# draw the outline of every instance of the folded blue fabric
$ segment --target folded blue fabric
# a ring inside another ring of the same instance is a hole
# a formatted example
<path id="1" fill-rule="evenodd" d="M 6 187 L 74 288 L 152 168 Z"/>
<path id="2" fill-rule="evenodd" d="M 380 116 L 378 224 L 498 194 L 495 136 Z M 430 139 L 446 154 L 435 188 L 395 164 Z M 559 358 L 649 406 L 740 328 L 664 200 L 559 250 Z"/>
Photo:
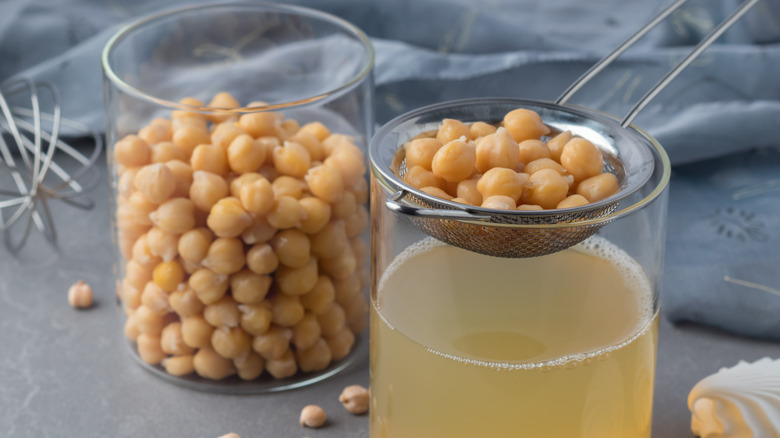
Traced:
<path id="1" fill-rule="evenodd" d="M 780 79 L 780 1 L 764 0 L 715 44 L 634 121 L 655 136 L 668 151 L 676 167 L 672 179 L 664 302 L 666 315 L 675 320 L 691 320 L 748 335 L 780 338 L 780 296 L 780 258 L 778 242 L 780 207 Z M 467 0 L 296 0 L 292 3 L 314 7 L 343 17 L 368 32 L 376 48 L 376 103 L 378 124 L 418 106 L 459 98 L 482 96 L 506 96 L 553 100 L 579 75 L 664 7 L 659 2 L 612 0 L 585 2 L 577 0 L 492 0 L 484 3 Z M 3 0 L 0 21 L 0 82 L 17 75 L 52 81 L 62 94 L 64 116 L 103 130 L 100 60 L 101 48 L 121 23 L 155 10 L 185 3 L 180 0 L 141 0 L 119 4 L 77 0 Z M 741 3 L 737 0 L 692 0 L 576 95 L 572 102 L 622 116 L 665 72 L 686 54 L 697 41 Z"/>

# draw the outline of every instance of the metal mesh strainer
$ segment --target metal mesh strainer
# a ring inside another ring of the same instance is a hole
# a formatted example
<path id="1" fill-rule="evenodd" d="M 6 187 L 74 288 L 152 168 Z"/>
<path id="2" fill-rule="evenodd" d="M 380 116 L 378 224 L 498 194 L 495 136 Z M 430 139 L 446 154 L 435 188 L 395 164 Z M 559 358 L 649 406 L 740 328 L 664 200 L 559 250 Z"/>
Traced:
<path id="1" fill-rule="evenodd" d="M 664 151 L 654 140 L 630 124 L 642 109 L 704 50 L 759 0 L 749 0 L 713 31 L 677 66 L 640 100 L 622 121 L 596 111 L 565 104 L 574 93 L 626 49 L 683 4 L 687 0 L 678 0 L 582 76 L 554 103 L 519 99 L 489 98 L 461 100 L 425 107 L 394 119 L 380 129 L 372 140 L 369 151 L 374 176 L 389 194 L 386 205 L 390 210 L 408 216 L 413 224 L 431 236 L 448 244 L 486 255 L 505 257 L 534 257 L 561 251 L 586 239 L 615 218 L 621 203 L 634 206 L 633 195 L 640 196 L 651 188 L 644 187 L 655 170 L 655 164 L 666 160 Z M 569 130 L 575 135 L 588 139 L 600 149 L 605 159 L 605 169 L 618 177 L 620 189 L 617 194 L 598 202 L 575 208 L 535 211 L 496 210 L 470 206 L 441 199 L 407 185 L 402 179 L 406 171 L 404 145 L 418 135 L 436 129 L 443 118 L 453 118 L 468 123 L 479 121 L 499 122 L 507 112 L 517 108 L 526 108 L 536 111 L 554 132 Z"/>

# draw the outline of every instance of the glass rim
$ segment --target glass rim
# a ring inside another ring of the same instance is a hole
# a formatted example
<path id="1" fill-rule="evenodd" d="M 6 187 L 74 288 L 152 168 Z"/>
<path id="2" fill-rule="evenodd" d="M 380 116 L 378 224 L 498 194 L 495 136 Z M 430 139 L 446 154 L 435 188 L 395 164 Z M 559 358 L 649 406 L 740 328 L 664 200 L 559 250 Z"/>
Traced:
<path id="1" fill-rule="evenodd" d="M 258 1 L 247 2 L 206 3 L 168 9 L 149 14 L 124 25 L 108 40 L 101 53 L 101 64 L 104 75 L 111 83 L 122 91 L 139 99 L 172 109 L 207 113 L 211 112 L 244 113 L 260 112 L 298 107 L 318 102 L 353 88 L 369 75 L 373 68 L 375 60 L 375 51 L 369 38 L 361 29 L 348 21 L 331 14 L 311 8 Z M 213 9 L 228 9 L 231 8 L 248 8 L 268 12 L 278 12 L 308 17 L 332 24 L 359 40 L 368 55 L 368 59 L 359 72 L 348 81 L 332 89 L 313 96 L 293 101 L 257 106 L 228 108 L 191 105 L 159 98 L 142 91 L 132 86 L 119 77 L 114 70 L 109 58 L 119 44 L 132 33 L 160 21 L 186 12 Z"/>
<path id="2" fill-rule="evenodd" d="M 626 207 L 617 209 L 613 212 L 588 219 L 581 219 L 570 222 L 546 223 L 502 223 L 456 218 L 450 220 L 488 227 L 498 227 L 532 229 L 575 228 L 603 225 L 642 209 L 660 196 L 669 184 L 671 173 L 671 165 L 668 155 L 662 146 L 650 134 L 633 124 L 624 128 L 619 126 L 620 118 L 598 110 L 571 104 L 560 105 L 553 102 L 517 98 L 495 97 L 482 97 L 447 101 L 429 105 L 407 112 L 395 117 L 380 127 L 370 141 L 368 148 L 369 160 L 373 177 L 392 193 L 403 190 L 424 198 L 432 196 L 407 184 L 393 172 L 380 166 L 377 148 L 379 140 L 390 133 L 399 125 L 412 119 L 441 109 L 460 106 L 484 104 L 489 102 L 516 103 L 520 105 L 539 105 L 577 111 L 598 116 L 616 124 L 613 128 L 633 131 L 648 142 L 658 160 L 655 164 L 661 168 L 661 177 L 651 192 L 639 200 Z M 512 215 L 529 218 L 574 212 L 578 207 L 537 211 L 496 210 L 473 206 L 465 206 L 465 210 L 477 215 L 491 214 L 498 215 Z M 440 200 L 441 204 L 449 204 L 447 200 Z M 650 183 L 649 179 L 642 185 Z M 423 209 L 430 209 L 426 207 L 417 207 Z"/>

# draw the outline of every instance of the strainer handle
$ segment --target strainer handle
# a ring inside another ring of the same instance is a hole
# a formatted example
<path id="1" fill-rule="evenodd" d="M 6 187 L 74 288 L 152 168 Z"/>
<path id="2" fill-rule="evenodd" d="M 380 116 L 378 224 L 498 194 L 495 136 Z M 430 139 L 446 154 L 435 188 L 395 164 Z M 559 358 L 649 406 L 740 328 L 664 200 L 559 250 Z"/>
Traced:
<path id="1" fill-rule="evenodd" d="M 676 66 L 671 70 L 650 90 L 642 97 L 628 113 L 621 122 L 621 127 L 627 127 L 650 102 L 673 80 L 730 27 L 760 0 L 747 0 L 725 20 L 709 34 Z M 627 49 L 686 2 L 688 0 L 677 0 L 659 14 L 613 51 L 592 67 L 572 84 L 556 101 L 557 104 L 565 104 L 572 95 L 606 67 Z"/>
<path id="2" fill-rule="evenodd" d="M 466 210 L 431 209 L 427 208 L 419 208 L 398 202 L 409 193 L 404 190 L 399 190 L 389 197 L 385 203 L 386 207 L 393 212 L 402 214 L 408 216 L 430 219 L 451 219 L 481 221 L 489 221 L 490 216 L 471 213 Z"/>

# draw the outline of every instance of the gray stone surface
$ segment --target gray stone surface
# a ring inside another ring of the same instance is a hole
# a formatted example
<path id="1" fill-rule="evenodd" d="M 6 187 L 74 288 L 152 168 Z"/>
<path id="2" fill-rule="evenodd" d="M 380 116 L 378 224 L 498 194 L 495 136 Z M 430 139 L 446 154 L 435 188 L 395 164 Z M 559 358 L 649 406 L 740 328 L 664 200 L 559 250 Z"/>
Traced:
<path id="1" fill-rule="evenodd" d="M 349 415 L 336 400 L 341 389 L 348 384 L 368 384 L 368 357 L 364 353 L 350 369 L 328 380 L 302 389 L 268 395 L 234 396 L 199 392 L 168 384 L 139 367 L 125 350 L 115 298 L 109 230 L 108 187 L 106 183 L 89 195 L 98 203 L 94 211 L 84 212 L 55 201 L 51 205 L 60 240 L 55 248 L 35 231 L 27 245 L 15 256 L 0 246 L 0 435 L 19 438 L 72 437 L 196 437 L 215 438 L 232 430 L 243 437 L 341 438 L 368 437 L 368 417 Z M 764 356 L 780 357 L 780 344 L 742 338 L 691 325 L 672 326 L 664 319 L 661 323 L 660 347 L 656 385 L 654 438 L 690 437 L 689 416 L 686 404 L 687 393 L 697 380 L 741 359 L 754 360 Z M 79 311 L 67 306 L 66 289 L 79 278 L 91 284 L 96 292 L 96 307 Z M 303 429 L 297 424 L 300 408 L 309 403 L 321 404 L 331 417 L 327 427 L 315 431 Z"/>

